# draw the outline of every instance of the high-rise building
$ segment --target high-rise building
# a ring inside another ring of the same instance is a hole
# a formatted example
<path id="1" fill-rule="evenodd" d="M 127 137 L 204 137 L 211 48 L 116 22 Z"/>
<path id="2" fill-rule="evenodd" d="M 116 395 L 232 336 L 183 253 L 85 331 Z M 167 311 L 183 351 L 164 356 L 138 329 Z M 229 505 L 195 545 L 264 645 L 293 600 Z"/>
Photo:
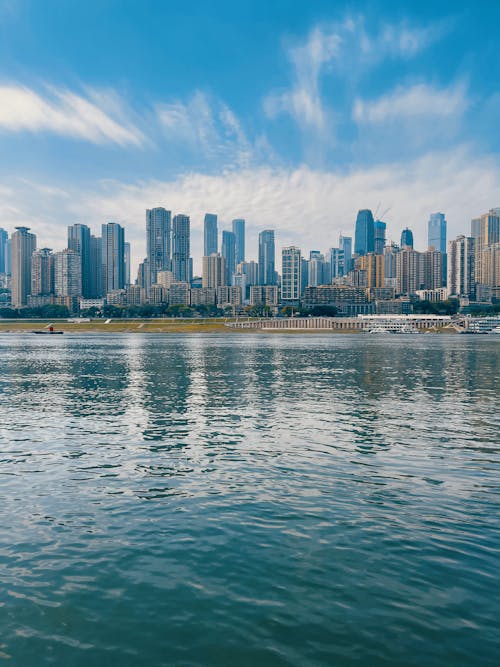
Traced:
<path id="1" fill-rule="evenodd" d="M 105 295 L 104 288 L 103 260 L 102 243 L 102 238 L 91 235 L 90 240 L 90 261 L 89 284 L 89 294 L 90 298 L 100 298 Z"/>
<path id="2" fill-rule="evenodd" d="M 428 226 L 428 247 L 433 248 L 442 253 L 442 285 L 446 285 L 447 275 L 447 222 L 443 213 L 434 213 L 430 215 Z"/>
<path id="3" fill-rule="evenodd" d="M 10 276 L 12 272 L 12 252 L 11 254 L 12 245 L 11 238 L 6 240 L 5 251 L 5 271 L 6 275 Z"/>
<path id="4" fill-rule="evenodd" d="M 36 247 L 36 236 L 29 231 L 28 227 L 16 227 L 16 231 L 12 235 L 11 240 L 12 262 L 11 299 L 13 308 L 21 308 L 27 305 L 27 300 L 31 290 L 31 256 Z"/>
<path id="5" fill-rule="evenodd" d="M 449 295 L 460 296 L 475 298 L 475 273 L 474 269 L 475 259 L 474 238 L 470 237 L 466 237 L 462 235 L 453 240 L 448 243 L 448 267 L 447 286 Z"/>
<path id="6" fill-rule="evenodd" d="M 157 284 L 157 271 L 170 270 L 171 266 L 171 212 L 162 207 L 155 208 L 146 210 L 146 251 L 150 272 L 150 284 Z"/>
<path id="7" fill-rule="evenodd" d="M 65 297 L 76 297 L 82 295 L 82 281 L 81 256 L 77 251 L 66 249 L 54 254 L 54 276 L 55 292 L 56 296 Z"/>
<path id="8" fill-rule="evenodd" d="M 173 217 L 173 233 L 172 270 L 174 281 L 190 283 L 190 220 L 189 216 L 183 214 L 179 214 Z"/>
<path id="9" fill-rule="evenodd" d="M 482 284 L 489 288 L 493 298 L 500 299 L 500 242 L 496 242 L 483 249 L 481 259 L 482 265 L 482 269 L 481 273 L 482 277 Z"/>
<path id="10" fill-rule="evenodd" d="M 51 249 L 43 248 L 32 252 L 31 259 L 31 285 L 30 296 L 46 296 L 54 294 L 54 258 Z"/>
<path id="11" fill-rule="evenodd" d="M 90 289 L 91 279 L 91 254 L 90 239 L 91 235 L 89 227 L 79 223 L 68 226 L 68 249 L 75 251 L 81 256 L 81 273 L 82 295 L 85 299 L 91 297 Z"/>
<path id="12" fill-rule="evenodd" d="M 259 259 L 258 263 L 259 267 L 259 284 L 264 285 L 276 285 L 275 254 L 275 235 L 274 230 L 265 230 L 259 233 Z"/>
<path id="13" fill-rule="evenodd" d="M 217 253 L 213 253 L 212 255 L 202 257 L 202 288 L 216 288 L 226 284 L 226 265 L 224 257 Z"/>
<path id="14" fill-rule="evenodd" d="M 0 227 L 0 274 L 5 274 L 7 273 L 6 269 L 7 261 L 6 262 L 8 235 L 7 231 Z"/>
<path id="15" fill-rule="evenodd" d="M 419 289 L 430 290 L 434 290 L 442 287 L 442 268 L 443 256 L 441 252 L 432 247 L 420 254 L 420 274 L 419 281 L 420 285 Z"/>
<path id="16" fill-rule="evenodd" d="M 419 253 L 409 246 L 405 246 L 396 255 L 396 287 L 398 294 L 409 295 L 415 294 L 420 287 L 420 260 Z"/>
<path id="17" fill-rule="evenodd" d="M 310 256 L 308 264 L 308 286 L 316 286 L 325 284 L 329 282 L 326 278 L 325 274 L 326 264 L 324 256 L 320 251 L 313 250 L 315 251 L 310 251 Z"/>
<path id="18" fill-rule="evenodd" d="M 206 213 L 204 219 L 204 256 L 209 256 L 218 252 L 218 235 L 217 216 L 216 214 Z"/>
<path id="19" fill-rule="evenodd" d="M 221 254 L 225 261 L 225 266 L 226 276 L 224 285 L 232 285 L 232 277 L 235 272 L 236 266 L 236 237 L 234 233 L 229 231 L 222 231 L 222 237 Z"/>
<path id="20" fill-rule="evenodd" d="M 282 248 L 282 267 L 281 290 L 281 297 L 284 302 L 289 301 L 294 302 L 300 300 L 301 290 L 301 253 L 300 248 L 293 246 Z"/>
<path id="21" fill-rule="evenodd" d="M 234 219 L 232 222 L 232 230 L 235 236 L 235 244 L 236 264 L 245 261 L 245 219 Z"/>
<path id="22" fill-rule="evenodd" d="M 352 237 L 344 236 L 341 234 L 339 238 L 339 249 L 344 252 L 344 275 L 348 273 L 352 268 Z"/>
<path id="23" fill-rule="evenodd" d="M 447 225 L 444 213 L 434 213 L 430 215 L 428 226 L 428 247 L 433 248 L 443 254 L 446 254 L 446 229 Z"/>
<path id="24" fill-rule="evenodd" d="M 345 263 L 344 250 L 337 248 L 330 248 L 328 257 L 328 261 L 330 270 L 329 273 L 332 281 L 343 276 L 344 275 Z"/>
<path id="25" fill-rule="evenodd" d="M 237 265 L 237 272 L 246 275 L 246 285 L 249 286 L 258 284 L 259 278 L 258 267 L 258 263 L 252 260 L 248 262 L 242 262 Z"/>
<path id="26" fill-rule="evenodd" d="M 376 220 L 374 224 L 374 252 L 377 254 L 383 254 L 383 250 L 385 246 L 386 240 L 386 223 L 380 220 Z"/>
<path id="27" fill-rule="evenodd" d="M 492 245 L 500 241 L 500 216 L 495 208 L 483 215 L 478 219 L 473 220 L 471 226 L 472 236 L 475 241 L 475 280 L 477 284 L 486 285 L 484 271 L 484 267 L 482 259 L 483 255 L 483 250 Z"/>
<path id="28" fill-rule="evenodd" d="M 366 287 L 371 288 L 380 288 L 385 286 L 385 259 L 383 254 L 368 253 L 358 257 L 355 262 L 355 267 L 357 270 L 366 272 Z"/>
<path id="29" fill-rule="evenodd" d="M 383 256 L 384 254 L 384 272 L 385 280 L 392 279 L 396 279 L 396 257 L 399 252 L 399 248 L 394 242 L 384 247 Z"/>
<path id="30" fill-rule="evenodd" d="M 131 247 L 130 242 L 124 242 L 124 253 L 125 275 L 125 284 L 128 286 L 131 282 Z"/>
<path id="31" fill-rule="evenodd" d="M 124 238 L 124 230 L 122 226 L 117 223 L 110 222 L 102 225 L 102 254 L 103 276 L 103 285 L 105 294 L 115 290 L 124 289 L 125 285 Z"/>
<path id="32" fill-rule="evenodd" d="M 375 233 L 373 216 L 371 210 L 366 209 L 358 211 L 355 227 L 355 243 L 354 252 L 359 255 L 363 255 L 369 252 L 373 252 L 375 248 Z"/>
<path id="33" fill-rule="evenodd" d="M 405 228 L 402 232 L 400 245 L 401 249 L 408 248 L 406 247 L 413 249 L 414 245 L 413 235 L 412 231 L 408 228 Z"/>

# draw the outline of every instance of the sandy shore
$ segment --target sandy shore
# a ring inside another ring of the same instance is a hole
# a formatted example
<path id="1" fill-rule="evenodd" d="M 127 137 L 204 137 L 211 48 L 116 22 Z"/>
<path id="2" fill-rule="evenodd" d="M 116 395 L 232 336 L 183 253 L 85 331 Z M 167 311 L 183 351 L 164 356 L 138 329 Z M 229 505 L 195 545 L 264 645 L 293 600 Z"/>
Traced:
<path id="1" fill-rule="evenodd" d="M 312 333 L 360 333 L 356 330 L 328 330 L 324 329 L 290 330 L 265 330 L 245 328 L 234 328 L 225 326 L 224 321 L 211 319 L 195 320 L 191 319 L 127 320 L 111 320 L 108 324 L 103 320 L 94 320 L 80 323 L 63 320 L 0 320 L 0 333 L 21 334 L 29 334 L 34 331 L 47 330 L 51 323 L 56 331 L 62 331 L 66 333 L 94 333 L 105 334 L 128 333 L 235 333 L 241 334 L 250 333 L 276 333 L 289 334 Z"/>

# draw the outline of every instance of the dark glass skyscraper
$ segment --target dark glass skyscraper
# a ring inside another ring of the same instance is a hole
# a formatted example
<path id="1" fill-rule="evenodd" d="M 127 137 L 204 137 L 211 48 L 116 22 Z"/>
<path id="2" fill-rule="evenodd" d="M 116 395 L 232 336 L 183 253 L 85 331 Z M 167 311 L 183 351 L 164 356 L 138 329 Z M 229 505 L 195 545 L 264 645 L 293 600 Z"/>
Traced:
<path id="1" fill-rule="evenodd" d="M 68 249 L 73 251 L 79 254 L 81 258 L 81 282 L 82 296 L 87 298 L 91 296 L 90 289 L 90 263 L 91 259 L 90 240 L 90 231 L 89 227 L 83 224 L 75 224 L 68 227 Z"/>
<path id="2" fill-rule="evenodd" d="M 409 247 L 413 249 L 414 245 L 413 235 L 412 231 L 408 228 L 405 228 L 402 232 L 400 245 L 402 249 L 405 247 Z"/>
<path id="3" fill-rule="evenodd" d="M 355 228 L 355 245 L 354 252 L 359 255 L 364 255 L 370 252 L 374 252 L 375 246 L 375 239 L 374 220 L 371 210 L 366 209 L 358 211 Z"/>
<path id="4" fill-rule="evenodd" d="M 90 275 L 89 286 L 90 298 L 99 298 L 104 296 L 102 249 L 102 238 L 91 235 L 90 240 Z"/>
<path id="5" fill-rule="evenodd" d="M 204 256 L 209 256 L 214 253 L 218 253 L 218 235 L 217 216 L 216 214 L 206 213 L 204 220 Z"/>
<path id="6" fill-rule="evenodd" d="M 235 236 L 235 244 L 236 264 L 245 261 L 245 219 L 234 219 L 232 222 L 232 230 Z"/>
<path id="7" fill-rule="evenodd" d="M 378 220 L 374 222 L 374 235 L 375 233 L 374 242 L 374 250 L 376 254 L 383 254 L 383 250 L 385 246 L 386 238 L 386 223 L 382 221 Z"/>
<path id="8" fill-rule="evenodd" d="M 225 261 L 225 285 L 232 285 L 232 277 L 235 272 L 236 264 L 236 237 L 234 233 L 230 231 L 222 231 L 222 243 L 221 254 Z"/>
<path id="9" fill-rule="evenodd" d="M 447 277 L 447 225 L 444 213 L 434 213 L 430 215 L 428 226 L 428 247 L 432 248 L 442 253 L 442 285 L 446 285 Z"/>
<path id="10" fill-rule="evenodd" d="M 339 238 L 339 248 L 344 254 L 344 274 L 347 274 L 352 268 L 352 237 L 348 236 L 344 236 L 341 234 Z"/>
<path id="11" fill-rule="evenodd" d="M 157 283 L 157 275 L 158 271 L 170 270 L 171 266 L 171 211 L 161 207 L 146 210 L 147 259 L 150 267 L 150 278 L 151 284 Z"/>
<path id="12" fill-rule="evenodd" d="M 178 214 L 173 219 L 172 269 L 174 281 L 189 282 L 190 278 L 190 219 L 188 215 Z"/>
<path id="13" fill-rule="evenodd" d="M 275 235 L 274 230 L 264 230 L 259 235 L 259 285 L 272 285 L 276 284 L 275 257 Z"/>
<path id="14" fill-rule="evenodd" d="M 124 228 L 117 223 L 112 223 L 102 224 L 102 251 L 103 281 L 104 293 L 125 288 L 124 236 Z"/>
<path id="15" fill-rule="evenodd" d="M 7 263 L 6 258 L 7 260 L 7 253 L 8 233 L 4 229 L 0 228 L 0 273 L 2 274 L 7 273 L 6 267 Z"/>

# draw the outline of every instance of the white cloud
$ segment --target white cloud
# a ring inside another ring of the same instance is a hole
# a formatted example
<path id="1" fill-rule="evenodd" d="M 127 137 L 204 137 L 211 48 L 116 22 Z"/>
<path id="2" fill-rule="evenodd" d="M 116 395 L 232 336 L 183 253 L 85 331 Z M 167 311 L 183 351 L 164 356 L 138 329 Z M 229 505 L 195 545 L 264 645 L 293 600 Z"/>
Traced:
<path id="1" fill-rule="evenodd" d="M 388 94 L 372 101 L 363 100 L 358 98 L 355 102 L 353 109 L 353 119 L 359 123 L 378 124 L 397 120 L 412 119 L 419 117 L 436 117 L 447 118 L 460 115 L 467 109 L 468 103 L 465 85 L 460 84 L 446 88 L 437 88 L 423 83 L 406 88 L 400 87 Z"/>
<path id="2" fill-rule="evenodd" d="M 80 139 L 97 144 L 113 143 L 121 146 L 130 145 L 140 146 L 144 141 L 144 136 L 135 126 L 113 118 L 103 107 L 107 97 L 102 94 L 89 95 L 90 99 L 62 89 L 48 88 L 43 96 L 31 89 L 17 85 L 0 85 L 0 131 L 17 132 L 25 131 L 38 132 L 48 132 Z M 116 111 L 116 100 L 111 100 Z"/>
<path id="3" fill-rule="evenodd" d="M 198 157 L 202 157 L 209 161 L 216 161 L 224 168 L 244 167 L 249 165 L 259 152 L 259 146 L 255 145 L 248 139 L 235 113 L 224 103 L 200 91 L 196 91 L 186 103 L 179 101 L 167 104 L 157 105 L 157 115 L 165 137 L 169 143 L 178 143 Z"/>
<path id="4" fill-rule="evenodd" d="M 35 189 L 24 183 L 0 191 L 0 208 L 3 226 L 11 230 L 21 220 L 37 233 L 41 245 L 62 249 L 66 241 L 66 225 L 73 222 L 85 222 L 98 231 L 102 222 L 115 219 L 126 225 L 126 237 L 131 240 L 134 260 L 138 262 L 145 254 L 144 210 L 153 206 L 165 206 L 173 211 L 190 213 L 192 225 L 192 252 L 198 271 L 202 248 L 202 222 L 205 211 L 218 212 L 222 229 L 233 217 L 245 217 L 248 224 L 249 257 L 256 258 L 257 232 L 267 227 L 277 229 L 277 251 L 283 246 L 294 242 L 305 252 L 312 248 L 326 249 L 337 244 L 339 232 L 352 233 L 357 210 L 366 207 L 374 209 L 379 202 L 392 209 L 387 217 L 389 238 L 398 239 L 402 228 L 408 225 L 414 230 L 417 245 L 424 249 L 426 241 L 426 227 L 429 213 L 438 210 L 447 213 L 449 237 L 468 232 L 471 218 L 500 203 L 500 164 L 491 158 L 479 158 L 465 147 L 453 151 L 432 153 L 403 164 L 398 162 L 369 168 L 360 167 L 347 172 L 312 170 L 304 166 L 293 170 L 266 168 L 244 169 L 216 175 L 193 173 L 168 181 L 153 180 L 130 184 L 110 181 L 97 185 L 93 191 L 82 192 Z"/>
<path id="5" fill-rule="evenodd" d="M 316 26 L 308 35 L 305 41 L 291 46 L 288 50 L 288 58 L 292 66 L 292 84 L 288 90 L 272 93 L 263 100 L 264 112 L 272 119 L 283 113 L 290 114 L 303 129 L 312 130 L 320 135 L 322 139 L 332 143 L 334 138 L 333 125 L 333 110 L 328 108 L 321 93 L 321 76 L 327 71 L 331 71 L 346 79 L 351 87 L 361 72 L 373 67 L 384 59 L 391 57 L 407 58 L 412 57 L 428 46 L 442 34 L 443 26 L 435 24 L 425 28 L 413 27 L 406 24 L 393 25 L 385 24 L 378 29 L 366 29 L 364 16 L 357 16 L 335 24 Z"/>

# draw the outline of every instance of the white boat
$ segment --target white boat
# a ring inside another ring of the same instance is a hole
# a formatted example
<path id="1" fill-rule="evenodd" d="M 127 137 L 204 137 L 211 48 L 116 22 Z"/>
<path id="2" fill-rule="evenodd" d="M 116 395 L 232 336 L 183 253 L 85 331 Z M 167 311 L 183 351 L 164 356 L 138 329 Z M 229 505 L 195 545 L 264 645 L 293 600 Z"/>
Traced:
<path id="1" fill-rule="evenodd" d="M 490 333 L 493 334 L 500 334 L 500 326 L 498 326 L 494 328 Z"/>

